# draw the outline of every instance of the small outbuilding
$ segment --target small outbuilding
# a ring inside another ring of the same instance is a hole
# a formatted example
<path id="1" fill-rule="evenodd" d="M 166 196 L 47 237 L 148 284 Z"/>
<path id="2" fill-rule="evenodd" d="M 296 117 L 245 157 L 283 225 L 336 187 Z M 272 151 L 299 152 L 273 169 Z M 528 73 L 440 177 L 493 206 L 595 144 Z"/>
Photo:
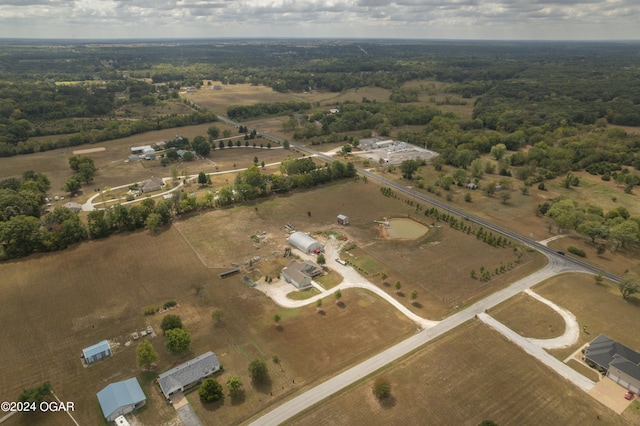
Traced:
<path id="1" fill-rule="evenodd" d="M 298 231 L 290 235 L 287 239 L 289 243 L 303 252 L 309 254 L 318 251 L 323 251 L 324 247 L 321 243 L 309 235 L 303 232 Z"/>
<path id="2" fill-rule="evenodd" d="M 123 381 L 112 383 L 107 386 L 97 393 L 97 397 L 99 401 L 105 419 L 110 422 L 115 420 L 120 417 L 132 412 L 146 404 L 146 398 L 136 378 L 135 377 Z"/>
<path id="3" fill-rule="evenodd" d="M 349 217 L 345 215 L 341 214 L 340 213 L 337 217 L 337 223 L 341 225 L 348 225 L 349 223 Z"/>
<path id="4" fill-rule="evenodd" d="M 149 150 L 153 148 L 149 145 L 145 145 L 143 146 L 137 146 L 131 147 L 131 154 L 142 154 L 145 150 Z"/>
<path id="5" fill-rule="evenodd" d="M 82 211 L 82 207 L 79 203 L 71 202 L 67 202 L 62 206 L 70 210 L 75 213 Z"/>
<path id="6" fill-rule="evenodd" d="M 164 395 L 168 399 L 179 392 L 183 392 L 196 386 L 205 378 L 210 376 L 220 370 L 220 364 L 217 358 L 213 352 L 209 351 L 158 376 L 158 383 Z"/>
<path id="7" fill-rule="evenodd" d="M 104 340 L 100 342 L 88 347 L 83 350 L 83 356 L 86 363 L 89 364 L 112 355 L 111 349 L 108 340 Z"/>

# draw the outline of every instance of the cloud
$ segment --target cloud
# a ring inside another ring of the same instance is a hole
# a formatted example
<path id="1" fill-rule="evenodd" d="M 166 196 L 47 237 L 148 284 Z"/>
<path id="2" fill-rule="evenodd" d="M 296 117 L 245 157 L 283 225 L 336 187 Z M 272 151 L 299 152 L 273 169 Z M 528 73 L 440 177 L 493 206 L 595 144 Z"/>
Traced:
<path id="1" fill-rule="evenodd" d="M 383 37 L 454 38 L 560 38 L 573 39 L 612 38 L 640 39 L 640 2 L 635 0 L 296 0 L 24 0 L 0 0 L 0 37 L 98 37 L 216 37 L 211 33 L 214 26 L 217 33 L 235 37 L 286 36 Z"/>

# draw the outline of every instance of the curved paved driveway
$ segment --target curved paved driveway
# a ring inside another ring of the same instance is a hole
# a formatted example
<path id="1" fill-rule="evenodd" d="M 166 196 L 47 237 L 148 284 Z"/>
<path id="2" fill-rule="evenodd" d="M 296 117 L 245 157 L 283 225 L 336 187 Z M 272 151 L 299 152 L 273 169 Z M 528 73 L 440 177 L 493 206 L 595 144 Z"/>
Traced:
<path id="1" fill-rule="evenodd" d="M 529 288 L 553 276 L 568 272 L 586 272 L 574 265 L 556 256 L 548 256 L 549 264 L 536 272 L 489 296 L 461 311 L 441 321 L 435 325 L 395 345 L 307 391 L 287 401 L 251 423 L 256 426 L 277 425 L 296 415 L 306 409 L 411 352 L 423 345 L 469 320 L 484 313 L 488 309 Z M 574 377 L 572 373 L 579 374 L 562 363 L 549 355 L 548 362 L 556 365 L 563 376 L 579 381 L 582 377 L 581 388 L 588 389 L 593 386 L 592 382 L 582 376 L 578 377 Z M 527 346 L 532 353 L 538 354 L 547 353 L 540 347 L 528 341 Z"/>
<path id="2" fill-rule="evenodd" d="M 283 307 L 290 308 L 295 308 L 314 304 L 318 299 L 322 299 L 331 295 L 337 291 L 352 288 L 361 288 L 366 289 L 374 293 L 392 305 L 404 315 L 416 323 L 423 329 L 427 329 L 436 325 L 440 321 L 434 321 L 423 318 L 414 313 L 389 294 L 363 277 L 352 268 L 348 266 L 342 265 L 335 261 L 338 255 L 339 249 L 339 243 L 334 239 L 330 239 L 325 246 L 325 258 L 328 266 L 342 275 L 344 279 L 342 283 L 332 289 L 323 291 L 319 294 L 308 299 L 302 300 L 293 300 L 287 297 L 287 294 L 293 290 L 293 285 L 286 283 L 282 278 L 278 283 L 270 284 L 261 283 L 256 286 L 257 289 L 263 292 L 271 298 L 274 302 Z M 315 260 L 310 256 L 302 255 L 300 256 L 311 260 Z"/>

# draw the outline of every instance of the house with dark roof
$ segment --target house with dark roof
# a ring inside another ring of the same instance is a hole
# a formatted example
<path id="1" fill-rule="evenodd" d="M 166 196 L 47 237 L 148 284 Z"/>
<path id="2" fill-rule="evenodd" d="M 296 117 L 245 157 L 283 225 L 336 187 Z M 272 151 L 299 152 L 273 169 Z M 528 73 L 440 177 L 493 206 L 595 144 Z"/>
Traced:
<path id="1" fill-rule="evenodd" d="M 119 382 L 111 383 L 96 394 L 103 412 L 105 419 L 110 422 L 115 420 L 120 416 L 130 413 L 146 404 L 146 398 L 136 378 L 135 377 Z"/>
<path id="2" fill-rule="evenodd" d="M 163 393 L 167 399 L 176 394 L 190 389 L 202 382 L 202 380 L 210 376 L 220 370 L 220 364 L 217 358 L 213 352 L 209 351 L 158 376 L 158 383 Z"/>
<path id="3" fill-rule="evenodd" d="M 152 178 L 142 182 L 140 186 L 140 191 L 143 193 L 147 193 L 160 190 L 164 184 L 162 178 Z"/>
<path id="4" fill-rule="evenodd" d="M 286 282 L 290 283 L 299 289 L 308 288 L 311 284 L 312 278 L 321 275 L 323 271 L 322 267 L 312 261 L 306 260 L 302 262 L 293 259 L 282 271 L 282 275 Z"/>
<path id="5" fill-rule="evenodd" d="M 612 339 L 605 335 L 601 334 L 589 344 L 585 350 L 585 363 L 604 372 L 606 376 L 623 387 L 636 393 L 640 393 L 640 354 L 628 347 Z"/>

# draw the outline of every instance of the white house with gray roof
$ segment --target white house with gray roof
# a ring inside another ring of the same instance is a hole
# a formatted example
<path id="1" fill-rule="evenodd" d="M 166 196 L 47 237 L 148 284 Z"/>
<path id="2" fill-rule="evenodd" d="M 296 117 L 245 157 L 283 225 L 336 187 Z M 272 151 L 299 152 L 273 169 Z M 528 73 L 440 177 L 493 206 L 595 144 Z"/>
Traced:
<path id="1" fill-rule="evenodd" d="M 209 351 L 166 372 L 159 375 L 158 382 L 165 397 L 169 400 L 172 395 L 191 389 L 203 381 L 202 380 L 210 376 L 220 370 L 220 364 L 217 358 L 213 352 Z"/>

